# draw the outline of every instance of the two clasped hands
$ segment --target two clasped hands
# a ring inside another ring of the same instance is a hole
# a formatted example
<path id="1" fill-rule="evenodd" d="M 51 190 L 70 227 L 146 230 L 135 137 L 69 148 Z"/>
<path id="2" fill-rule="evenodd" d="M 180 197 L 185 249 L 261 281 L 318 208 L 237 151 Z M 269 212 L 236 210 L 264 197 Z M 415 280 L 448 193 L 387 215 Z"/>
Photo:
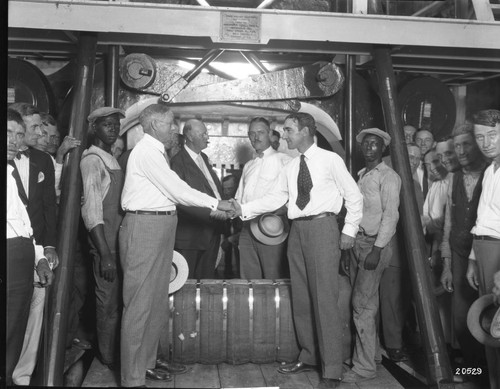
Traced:
<path id="1" fill-rule="evenodd" d="M 210 215 L 213 219 L 222 220 L 233 219 L 242 215 L 241 205 L 234 199 L 230 199 L 228 200 L 220 200 L 217 207 L 217 211 L 212 211 Z"/>

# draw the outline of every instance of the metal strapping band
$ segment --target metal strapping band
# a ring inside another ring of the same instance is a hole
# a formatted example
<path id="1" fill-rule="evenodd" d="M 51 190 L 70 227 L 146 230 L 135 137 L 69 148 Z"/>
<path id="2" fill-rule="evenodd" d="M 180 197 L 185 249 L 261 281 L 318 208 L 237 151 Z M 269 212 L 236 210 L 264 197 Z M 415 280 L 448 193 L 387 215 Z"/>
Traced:
<path id="1" fill-rule="evenodd" d="M 200 345 L 201 341 L 200 336 L 200 324 L 201 308 L 200 310 L 201 302 L 201 287 L 200 289 L 201 284 L 199 280 L 198 280 L 196 284 L 196 316 L 195 329 L 196 333 L 197 341 L 195 341 L 195 354 L 197 359 L 200 353 Z"/>
<path id="2" fill-rule="evenodd" d="M 223 308 L 222 317 L 222 343 L 223 341 L 222 349 L 225 355 L 227 355 L 227 314 L 228 316 L 227 309 L 228 302 L 227 291 L 227 284 L 226 280 L 223 281 L 222 300 L 222 310 Z"/>
<path id="3" fill-rule="evenodd" d="M 251 281 L 248 281 L 249 291 L 249 298 L 248 296 L 249 304 L 249 332 L 250 344 L 252 348 L 251 354 L 253 357 L 253 353 L 254 335 L 253 337 L 254 330 L 253 326 L 254 320 L 254 311 L 253 306 L 254 302 L 253 291 L 253 287 Z"/>
<path id="4" fill-rule="evenodd" d="M 173 318 L 175 310 L 174 305 L 174 294 L 173 294 L 169 296 L 169 306 L 170 310 L 169 319 L 169 345 L 168 356 L 170 361 L 174 360 L 173 359 L 173 345 L 174 341 L 173 339 L 174 333 L 173 322 Z M 162 352 L 166 352 L 163 349 Z"/>
<path id="5" fill-rule="evenodd" d="M 275 360 L 278 360 L 280 347 L 280 299 L 279 286 L 279 282 L 274 281 L 273 284 L 275 287 L 275 302 L 276 312 L 275 317 L 276 315 L 275 336 L 275 349 L 276 353 Z"/>

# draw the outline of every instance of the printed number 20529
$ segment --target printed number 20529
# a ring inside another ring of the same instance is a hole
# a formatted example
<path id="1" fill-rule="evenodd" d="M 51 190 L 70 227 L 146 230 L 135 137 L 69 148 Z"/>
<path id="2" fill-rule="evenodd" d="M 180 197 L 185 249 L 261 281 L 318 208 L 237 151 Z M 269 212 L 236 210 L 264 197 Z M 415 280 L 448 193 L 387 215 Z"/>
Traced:
<path id="1" fill-rule="evenodd" d="M 481 375 L 482 373 L 482 369 L 480 368 L 472 368 L 468 367 L 470 368 L 456 368 L 455 373 L 455 375 Z"/>

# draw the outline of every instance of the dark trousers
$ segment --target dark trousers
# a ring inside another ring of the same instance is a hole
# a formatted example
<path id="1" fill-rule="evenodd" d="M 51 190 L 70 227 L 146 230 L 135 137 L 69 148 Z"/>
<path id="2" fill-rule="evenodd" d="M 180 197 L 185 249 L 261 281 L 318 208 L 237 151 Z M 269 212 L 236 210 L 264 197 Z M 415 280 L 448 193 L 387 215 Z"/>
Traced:
<path id="1" fill-rule="evenodd" d="M 478 366 L 478 362 L 483 362 L 485 358 L 483 346 L 472 336 L 467 326 L 467 314 L 469 309 L 472 304 L 478 297 L 478 292 L 473 289 L 469 284 L 466 278 L 466 274 L 468 263 L 468 258 L 460 255 L 452 249 L 452 259 L 451 263 L 453 287 L 452 300 L 452 324 L 453 332 L 459 344 L 465 361 L 467 366 Z"/>
<path id="2" fill-rule="evenodd" d="M 118 350 L 122 304 L 121 287 L 121 276 L 119 266 L 118 256 L 115 252 L 115 258 L 118 268 L 118 273 L 113 282 L 109 282 L 102 278 L 100 272 L 100 257 L 96 249 L 91 251 L 94 258 L 93 268 L 95 283 L 96 307 L 96 328 L 98 345 L 101 361 L 106 364 L 114 363 L 118 355 Z"/>
<path id="3" fill-rule="evenodd" d="M 18 360 L 21 352 L 29 314 L 31 300 L 33 292 L 33 272 L 35 260 L 34 249 L 31 239 L 25 238 L 13 238 L 7 240 L 7 309 L 6 358 L 6 381 L 7 385 L 12 385 L 12 374 Z"/>
<path id="4" fill-rule="evenodd" d="M 244 223 L 239 240 L 240 262 L 240 277 L 244 279 L 274 279 L 289 278 L 289 273 L 285 253 L 286 245 L 286 241 L 277 245 L 266 245 L 261 243 L 254 238 L 250 231 L 250 221 Z"/>
<path id="5" fill-rule="evenodd" d="M 322 376 L 326 378 L 339 379 L 342 375 L 342 326 L 341 313 L 338 305 L 339 295 L 339 276 L 338 272 L 340 255 L 339 242 L 339 234 L 336 217 L 325 217 L 320 219 L 310 220 L 293 221 L 289 235 L 287 252 L 290 266 L 293 318 L 301 351 L 298 359 L 307 364 L 321 364 Z"/>
<path id="6" fill-rule="evenodd" d="M 215 268 L 220 242 L 220 234 L 214 234 L 208 247 L 204 250 L 197 250 L 176 248 L 175 250 L 184 256 L 189 266 L 189 273 L 188 278 L 193 279 L 215 279 Z"/>

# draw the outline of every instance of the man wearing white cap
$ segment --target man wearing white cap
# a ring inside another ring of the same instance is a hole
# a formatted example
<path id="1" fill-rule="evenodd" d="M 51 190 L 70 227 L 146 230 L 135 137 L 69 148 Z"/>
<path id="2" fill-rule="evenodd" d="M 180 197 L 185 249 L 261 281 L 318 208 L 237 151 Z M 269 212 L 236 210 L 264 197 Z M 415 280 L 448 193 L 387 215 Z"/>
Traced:
<path id="1" fill-rule="evenodd" d="M 121 282 L 118 276 L 118 234 L 121 221 L 123 217 L 120 206 L 120 198 L 124 180 L 123 173 L 117 161 L 111 153 L 111 148 L 118 136 L 120 129 L 120 119 L 126 116 L 121 109 L 110 107 L 102 107 L 93 111 L 87 118 L 92 127 L 93 144 L 83 152 L 80 164 L 83 186 L 83 192 L 82 217 L 89 234 L 90 251 L 93 258 L 93 272 L 95 280 L 96 308 L 96 326 L 100 362 L 114 370 L 117 361 L 121 306 Z"/>
<path id="2" fill-rule="evenodd" d="M 379 287 L 381 276 L 391 259 L 393 247 L 393 239 L 399 217 L 398 209 L 401 180 L 397 173 L 382 161 L 382 155 L 386 147 L 390 144 L 391 138 L 387 133 L 377 128 L 364 129 L 356 136 L 365 160 L 366 167 L 359 172 L 358 186 L 363 196 L 363 214 L 356 240 L 350 268 L 351 273 L 353 317 L 356 331 L 356 339 L 352 362 L 353 368 L 344 374 L 343 381 L 352 383 L 368 380 L 376 377 L 376 365 L 375 360 L 377 345 L 377 329 L 376 320 L 379 304 Z"/>

